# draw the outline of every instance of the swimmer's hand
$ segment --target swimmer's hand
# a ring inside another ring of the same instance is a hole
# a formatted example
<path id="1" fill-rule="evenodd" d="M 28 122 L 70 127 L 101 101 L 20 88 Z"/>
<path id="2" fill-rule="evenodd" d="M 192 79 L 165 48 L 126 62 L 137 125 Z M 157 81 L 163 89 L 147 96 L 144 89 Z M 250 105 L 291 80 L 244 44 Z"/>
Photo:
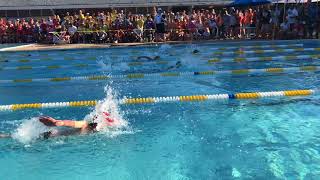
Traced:
<path id="1" fill-rule="evenodd" d="M 47 126 L 57 126 L 57 122 L 59 122 L 57 120 L 51 117 L 45 116 L 40 116 L 39 119 L 40 122 Z"/>

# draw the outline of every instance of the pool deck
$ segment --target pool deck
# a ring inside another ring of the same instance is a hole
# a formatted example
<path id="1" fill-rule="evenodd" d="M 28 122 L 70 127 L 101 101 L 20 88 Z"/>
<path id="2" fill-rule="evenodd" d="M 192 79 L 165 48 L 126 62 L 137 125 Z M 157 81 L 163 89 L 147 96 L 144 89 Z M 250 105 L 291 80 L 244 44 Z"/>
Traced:
<path id="1" fill-rule="evenodd" d="M 136 43 L 119 43 L 97 44 L 65 44 L 61 45 L 49 44 L 37 44 L 19 45 L 10 47 L 2 48 L 1 47 L 0 52 L 6 52 L 27 51 L 37 51 L 56 50 L 60 50 L 81 49 L 101 48 L 118 47 L 139 46 L 145 45 L 149 45 L 168 44 L 179 44 L 200 43 L 226 43 L 226 42 L 230 43 L 251 42 L 260 42 L 273 41 L 271 40 L 204 40 L 200 41 L 176 41 L 158 42 Z M 276 41 L 298 41 L 296 40 L 273 40 Z M 306 39 L 309 41 L 320 41 L 317 39 Z"/>

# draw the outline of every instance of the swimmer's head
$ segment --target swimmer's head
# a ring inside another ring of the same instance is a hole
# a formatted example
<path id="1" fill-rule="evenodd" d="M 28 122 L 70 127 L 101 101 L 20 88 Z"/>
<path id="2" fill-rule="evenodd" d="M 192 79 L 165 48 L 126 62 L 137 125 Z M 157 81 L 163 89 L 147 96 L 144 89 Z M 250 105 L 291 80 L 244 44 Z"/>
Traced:
<path id="1" fill-rule="evenodd" d="M 112 115 L 110 113 L 106 112 L 102 112 L 104 120 L 103 118 L 103 122 L 100 122 L 97 123 L 96 120 L 98 119 L 98 115 L 95 115 L 93 116 L 91 124 L 95 124 L 93 130 L 96 130 L 96 128 L 98 124 L 99 123 L 99 125 L 101 125 L 100 123 L 104 124 L 102 125 L 105 126 L 112 126 L 114 122 L 114 118 L 113 120 L 110 116 Z M 90 126 L 90 123 L 89 124 Z"/>
<path id="2" fill-rule="evenodd" d="M 96 131 L 96 128 L 98 124 L 99 123 L 91 122 L 89 123 L 88 124 L 88 129 L 91 131 Z"/>

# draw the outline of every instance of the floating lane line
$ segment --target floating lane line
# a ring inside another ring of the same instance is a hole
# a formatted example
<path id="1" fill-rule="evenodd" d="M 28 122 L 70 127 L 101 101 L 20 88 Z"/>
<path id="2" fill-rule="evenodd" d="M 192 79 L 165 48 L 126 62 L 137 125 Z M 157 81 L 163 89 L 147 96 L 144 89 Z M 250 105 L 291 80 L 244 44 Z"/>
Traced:
<path id="1" fill-rule="evenodd" d="M 16 66 L 8 67 L 10 66 L 6 67 L 0 67 L 0 71 L 3 70 L 25 70 L 42 69 L 53 69 L 70 68 L 86 68 L 90 66 L 99 66 L 96 64 L 75 64 L 71 65 L 56 65 L 40 66 Z"/>
<path id="2" fill-rule="evenodd" d="M 223 58 L 213 58 L 209 60 L 207 60 L 208 64 L 211 65 L 216 63 L 231 62 L 249 62 L 262 61 L 293 60 L 308 60 L 312 59 L 313 60 L 320 59 L 320 55 L 286 55 L 288 56 L 284 56 L 262 57 L 249 57 Z M 157 60 L 153 61 L 144 62 L 140 61 L 134 61 L 130 62 L 120 61 L 116 63 L 125 63 L 129 66 L 134 67 L 134 66 L 155 65 L 165 65 L 178 62 L 177 61 L 177 60 L 168 61 L 162 60 Z M 22 66 L 4 67 L 0 67 L 0 70 L 15 70 L 13 69 L 20 70 L 37 69 L 41 68 L 48 69 L 54 69 L 55 67 L 60 68 L 65 68 L 63 67 L 69 68 L 66 66 L 62 66 L 56 65 L 58 66 L 52 65 L 54 66 Z M 41 60 L 36 60 L 32 61 L 28 60 L 20 60 L 18 61 L 7 61 L 10 62 L 15 62 L 28 63 L 38 61 L 43 61 Z M 79 64 L 77 65 L 71 65 L 70 67 L 81 67 L 90 66 L 94 64 Z"/>
<path id="3" fill-rule="evenodd" d="M 211 50 L 230 50 L 243 48 L 244 49 L 257 49 L 274 48 L 288 48 L 299 47 L 303 47 L 303 44 L 285 44 L 283 45 L 261 45 L 245 46 L 237 46 L 221 47 L 217 48 L 213 47 L 214 48 L 208 48 Z"/>
<path id="4" fill-rule="evenodd" d="M 23 63 L 37 62 L 52 61 L 59 61 L 64 60 L 69 61 L 73 61 L 80 60 L 76 58 L 78 57 L 63 57 L 63 59 L 55 59 L 48 57 L 47 58 L 39 59 L 31 59 L 33 60 L 25 58 L 7 60 L 2 58 L 2 60 L 0 57 L 0 63 L 14 62 Z M 86 57 L 88 58 L 80 59 L 81 60 L 88 60 L 95 61 L 98 59 L 95 57 Z"/>
<path id="5" fill-rule="evenodd" d="M 75 64 L 71 65 L 56 65 L 40 66 L 21 66 L 5 67 L 0 67 L 0 71 L 3 70 L 25 70 L 42 69 L 53 69 L 70 68 L 86 68 L 90 66 L 99 66 L 96 64 Z"/>
<path id="6" fill-rule="evenodd" d="M 74 81 L 95 81 L 113 79 L 130 79 L 161 78 L 180 77 L 203 76 L 227 75 L 239 75 L 262 74 L 273 74 L 305 72 L 315 72 L 320 70 L 320 66 L 302 66 L 300 67 L 278 68 L 254 69 L 237 69 L 233 70 L 211 71 L 187 72 L 172 72 L 156 73 L 142 74 L 142 73 L 119 75 L 97 75 L 87 76 L 65 77 L 44 78 L 30 79 L 22 79 L 4 80 L 0 80 L 0 83 L 20 83 L 43 82 L 51 82 Z"/>
<path id="7" fill-rule="evenodd" d="M 225 58 L 213 58 L 207 61 L 209 65 L 212 65 L 216 63 L 223 63 L 228 62 L 226 63 L 235 62 L 247 62 L 266 61 L 278 61 L 287 60 L 285 61 L 294 60 L 315 60 L 320 59 L 320 55 L 285 55 L 287 56 L 283 56 L 263 57 L 245 57 Z M 166 61 L 158 60 L 160 61 L 142 62 L 138 61 L 128 62 L 127 65 L 130 66 L 135 66 L 154 65 L 165 65 L 170 63 L 174 63 L 178 62 L 178 60 L 172 61 Z M 208 65 L 206 64 L 198 64 L 201 65 Z"/>
<path id="8" fill-rule="evenodd" d="M 316 54 L 312 55 L 294 55 L 280 56 L 276 56 L 270 57 L 272 56 L 266 57 L 247 57 L 223 58 L 213 58 L 207 61 L 209 65 L 210 64 L 213 64 L 223 62 L 244 62 L 265 61 L 273 61 L 280 60 L 278 61 L 285 60 L 305 60 L 316 59 L 320 59 L 320 55 Z M 165 65 L 171 63 L 177 62 L 178 60 L 174 59 L 176 60 L 157 60 L 145 62 L 141 61 L 131 61 L 133 62 L 119 61 L 115 63 L 127 63 L 128 66 L 134 66 L 155 65 Z M 46 61 L 46 59 L 40 60 L 30 60 L 22 59 L 20 60 L 15 60 L 1 61 L 4 62 L 13 62 L 28 63 L 35 62 Z M 15 67 L 11 67 L 8 69 L 19 69 L 17 70 L 26 69 L 37 69 L 36 67 L 30 68 L 30 66 L 25 66 L 29 68 L 19 68 L 19 66 Z M 91 59 L 84 59 L 87 60 L 96 60 L 96 59 L 92 57 Z M 40 68 L 44 68 L 46 67 L 40 66 Z M 4 69 L 2 68 L 2 70 L 6 70 Z"/>
<path id="9" fill-rule="evenodd" d="M 320 48 L 295 48 L 291 49 L 279 49 L 261 50 L 256 50 L 234 51 L 221 51 L 213 52 L 214 55 L 230 55 L 239 54 L 237 55 L 244 54 L 258 54 L 275 53 L 280 53 L 287 52 L 285 53 L 292 52 L 297 52 L 314 51 L 320 51 Z"/>
<path id="10" fill-rule="evenodd" d="M 281 56 L 257 57 L 245 57 L 227 58 L 215 58 L 208 60 L 208 63 L 211 64 L 223 62 L 247 62 L 264 61 L 268 61 L 285 60 L 304 60 L 315 59 L 319 59 L 320 57 L 320 55 L 316 54 L 318 55 L 293 55 Z"/>
<path id="11" fill-rule="evenodd" d="M 25 70 L 42 69 L 53 69 L 70 68 L 85 68 L 91 66 L 100 66 L 96 64 L 87 64 L 83 63 L 83 64 L 64 65 L 57 65 L 39 66 L 5 66 L 1 67 L 0 65 L 0 71 L 5 70 Z M 137 62 L 127 63 L 128 66 L 135 66 L 152 65 L 165 65 L 170 63 L 170 61 L 159 61 L 155 62 L 144 62 L 146 63 L 141 62 Z M 173 60 L 171 63 L 175 63 Z"/>
<path id="12" fill-rule="evenodd" d="M 314 51 L 320 51 L 320 48 L 295 48 L 291 49 L 280 49 L 262 50 L 258 50 L 238 51 L 217 51 L 212 53 L 215 55 L 221 55 L 246 54 L 263 54 L 276 52 L 280 53 L 281 52 L 295 52 Z M 0 62 L 4 63 L 5 62 L 18 62 L 22 63 L 35 62 L 50 61 L 55 60 L 50 57 L 45 57 L 47 58 L 39 59 L 34 59 L 32 60 L 27 58 L 15 59 L 8 60 L 6 59 L 0 58 Z M 77 57 L 69 56 L 65 56 L 67 57 L 63 57 L 63 59 L 55 59 L 58 60 L 66 60 L 68 61 L 77 60 Z M 82 59 L 80 60 L 97 60 L 97 57 L 87 57 Z M 129 61 L 118 61 L 121 62 L 131 62 Z"/>
<path id="13" fill-rule="evenodd" d="M 260 92 L 251 92 L 228 94 L 197 95 L 174 96 L 158 97 L 134 98 L 125 98 L 119 100 L 120 104 L 125 104 L 129 105 L 138 104 L 155 104 L 173 102 L 179 103 L 186 102 L 195 102 L 214 101 L 234 99 L 240 99 L 238 100 L 247 99 L 255 99 L 275 97 L 282 97 L 305 96 L 309 96 L 318 93 L 319 90 L 307 89 L 305 90 L 292 90 L 282 91 Z M 82 101 L 60 102 L 39 103 L 23 104 L 0 105 L 0 111 L 12 111 L 26 109 L 56 108 L 73 107 L 85 107 L 98 105 L 97 104 L 102 101 L 94 100 L 87 101 Z"/>

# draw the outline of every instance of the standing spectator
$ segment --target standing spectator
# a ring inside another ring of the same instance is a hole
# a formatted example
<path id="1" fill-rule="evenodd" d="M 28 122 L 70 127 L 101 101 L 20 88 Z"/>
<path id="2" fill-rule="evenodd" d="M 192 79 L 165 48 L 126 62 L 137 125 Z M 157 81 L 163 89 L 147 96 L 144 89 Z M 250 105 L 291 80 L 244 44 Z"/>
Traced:
<path id="1" fill-rule="evenodd" d="M 319 18 L 319 13 L 318 6 L 317 6 L 314 4 L 312 4 L 311 0 L 308 0 L 307 5 L 305 9 L 305 20 L 306 24 L 307 38 L 310 38 L 312 35 L 312 38 L 315 38 L 317 35 L 317 21 Z"/>
<path id="2" fill-rule="evenodd" d="M 278 7 L 276 6 L 275 5 L 271 13 L 272 23 L 272 27 L 273 39 L 274 37 L 276 32 L 278 32 L 280 24 L 280 15 L 281 13 Z"/>
<path id="3" fill-rule="evenodd" d="M 265 9 L 264 9 L 262 13 L 262 17 L 260 23 L 261 21 L 261 33 L 260 31 L 262 38 L 268 38 L 266 37 L 270 36 L 271 29 L 270 25 L 271 21 L 271 14 L 269 10 Z"/>
<path id="4" fill-rule="evenodd" d="M 290 26 L 290 30 L 292 31 L 295 23 L 297 23 L 298 13 L 297 9 L 293 6 L 295 5 L 291 5 L 287 12 L 287 16 L 288 22 Z"/>
<path id="5" fill-rule="evenodd" d="M 67 31 L 70 36 L 70 42 L 72 43 L 76 42 L 77 38 L 78 39 L 76 34 L 77 32 L 77 28 L 73 23 L 69 23 L 69 26 Z"/>
<path id="6" fill-rule="evenodd" d="M 236 16 L 234 10 L 231 10 L 229 22 L 230 22 L 230 25 L 229 34 L 231 38 L 234 38 L 236 34 L 235 35 L 236 30 L 236 26 L 237 22 Z"/>
<path id="7" fill-rule="evenodd" d="M 245 37 L 245 24 L 244 20 L 245 18 L 244 13 L 240 10 L 238 13 L 239 28 L 239 38 Z"/>
<path id="8" fill-rule="evenodd" d="M 150 15 L 147 18 L 147 19 L 144 24 L 145 28 L 144 26 L 145 31 L 145 35 L 147 38 L 148 42 L 149 42 L 153 41 L 154 37 L 153 33 L 154 31 L 155 25 Z"/>
<path id="9" fill-rule="evenodd" d="M 136 23 L 136 29 L 135 27 L 134 31 L 137 35 L 139 38 L 140 42 L 144 41 L 143 40 L 142 35 L 143 37 L 144 25 L 143 15 L 139 15 L 141 16 L 137 16 Z"/>
<path id="10" fill-rule="evenodd" d="M 285 22 L 284 20 L 280 25 L 280 29 L 278 34 L 278 38 L 281 39 L 287 39 L 288 37 L 289 25 L 286 19 L 285 18 Z"/>
<path id="11" fill-rule="evenodd" d="M 225 31 L 224 26 L 223 17 L 223 13 L 220 11 L 217 16 L 216 18 L 217 26 L 218 24 L 219 33 L 219 37 L 223 37 L 221 36 L 224 35 L 225 32 L 223 31 Z"/>
<path id="12" fill-rule="evenodd" d="M 223 17 L 222 15 L 223 22 L 222 26 L 223 32 L 222 37 L 225 38 L 229 38 L 230 36 L 229 37 L 230 33 L 229 35 L 230 29 L 230 24 L 231 16 L 226 9 L 223 12 Z"/>
<path id="13" fill-rule="evenodd" d="M 243 24 L 244 22 L 244 34 L 246 38 L 248 38 L 250 33 L 252 32 L 252 28 L 250 26 L 252 22 L 253 18 L 253 12 L 251 8 L 248 9 L 250 10 L 245 10 Z"/>
<path id="14" fill-rule="evenodd" d="M 163 13 L 161 8 L 158 8 L 157 15 L 155 16 L 156 32 L 156 41 L 165 41 L 165 26 L 166 18 L 164 13 Z"/>
<path id="15" fill-rule="evenodd" d="M 208 24 L 210 32 L 211 37 L 213 37 L 217 36 L 218 30 L 217 24 L 215 20 L 215 15 L 211 15 L 208 21 Z"/>

